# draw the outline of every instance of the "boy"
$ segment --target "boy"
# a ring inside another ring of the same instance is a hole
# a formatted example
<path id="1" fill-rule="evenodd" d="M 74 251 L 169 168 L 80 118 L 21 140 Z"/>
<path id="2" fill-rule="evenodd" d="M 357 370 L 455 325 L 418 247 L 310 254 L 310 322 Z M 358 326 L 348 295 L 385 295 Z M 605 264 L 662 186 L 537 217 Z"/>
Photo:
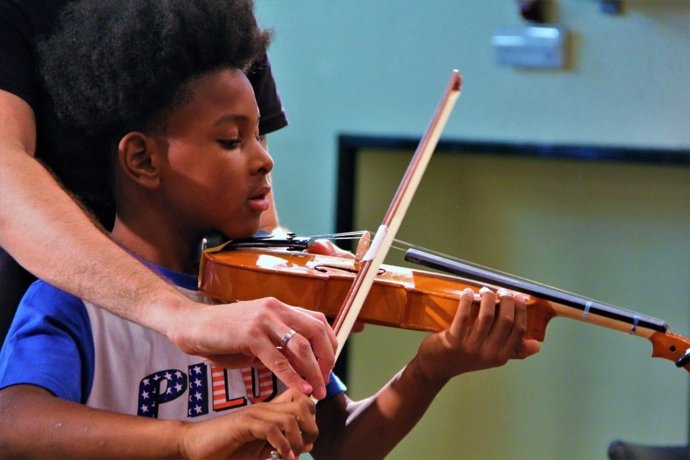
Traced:
<path id="1" fill-rule="evenodd" d="M 294 392 L 278 395 L 285 387 L 264 369 L 215 370 L 199 358 L 182 354 L 163 337 L 109 314 L 39 281 L 27 292 L 0 358 L 0 398 L 3 414 L 0 418 L 0 440 L 14 455 L 125 456 L 200 456 L 265 455 L 274 448 L 286 459 L 310 449 L 317 458 L 382 458 L 414 426 L 443 385 L 454 375 L 504 364 L 509 359 L 526 357 L 538 351 L 537 342 L 523 340 L 525 317 L 524 299 L 501 293 L 497 309 L 494 294 L 485 289 L 480 304 L 472 309 L 473 295 L 469 289 L 462 297 L 451 329 L 427 337 L 408 366 L 372 397 L 360 402 L 351 402 L 335 377 L 328 385 L 328 397 L 316 406 L 316 420 L 304 396 Z M 45 46 L 45 76 L 59 112 L 77 131 L 89 133 L 89 150 L 75 145 L 74 154 L 95 155 L 112 181 L 118 211 L 111 238 L 191 295 L 195 297 L 196 250 L 200 236 L 214 230 L 233 238 L 249 237 L 257 230 L 270 188 L 266 178 L 274 164 L 257 139 L 259 115 L 252 90 L 242 70 L 267 46 L 267 35 L 255 26 L 249 1 L 133 0 L 112 8 L 110 2 L 95 1 L 74 7 L 67 23 L 80 26 L 75 34 L 64 28 Z M 180 27 L 171 35 L 157 25 L 163 20 L 180 21 L 183 12 L 202 16 L 207 27 L 203 32 Z M 308 345 L 301 336 L 288 339 L 287 331 L 275 331 L 293 354 Z M 79 60 L 80 48 L 104 51 Z M 160 93 L 143 92 L 148 81 L 154 81 Z M 64 68 L 70 76 L 81 71 L 79 80 L 64 78 Z M 211 46 L 201 46 L 202 36 L 210 39 Z M 147 48 L 153 43 L 160 45 L 157 51 Z"/>

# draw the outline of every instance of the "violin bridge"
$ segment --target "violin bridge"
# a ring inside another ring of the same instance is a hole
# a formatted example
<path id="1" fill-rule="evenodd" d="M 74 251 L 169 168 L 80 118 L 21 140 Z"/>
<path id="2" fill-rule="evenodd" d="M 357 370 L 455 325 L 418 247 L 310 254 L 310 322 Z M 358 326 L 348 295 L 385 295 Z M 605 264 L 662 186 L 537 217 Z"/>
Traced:
<path id="1" fill-rule="evenodd" d="M 355 262 L 354 266 L 356 270 L 359 270 L 362 260 L 365 255 L 369 249 L 371 242 L 371 233 L 368 231 L 364 231 L 359 241 L 356 249 L 355 258 Z"/>

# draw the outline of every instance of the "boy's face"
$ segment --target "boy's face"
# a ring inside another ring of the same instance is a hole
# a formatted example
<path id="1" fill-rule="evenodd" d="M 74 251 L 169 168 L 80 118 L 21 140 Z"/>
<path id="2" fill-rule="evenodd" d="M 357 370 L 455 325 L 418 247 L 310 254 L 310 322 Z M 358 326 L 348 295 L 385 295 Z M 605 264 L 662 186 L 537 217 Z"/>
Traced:
<path id="1" fill-rule="evenodd" d="M 258 129 L 259 113 L 252 86 L 243 73 L 236 70 L 221 70 L 198 78 L 190 84 L 191 95 L 183 105 L 171 114 L 165 135 L 160 137 L 165 152 L 161 185 L 166 197 L 172 220 L 177 227 L 193 236 L 212 230 L 221 232 L 231 238 L 249 237 L 258 230 L 260 214 L 269 208 L 267 196 L 271 190 L 268 175 L 273 166 L 272 159 L 260 143 Z"/>

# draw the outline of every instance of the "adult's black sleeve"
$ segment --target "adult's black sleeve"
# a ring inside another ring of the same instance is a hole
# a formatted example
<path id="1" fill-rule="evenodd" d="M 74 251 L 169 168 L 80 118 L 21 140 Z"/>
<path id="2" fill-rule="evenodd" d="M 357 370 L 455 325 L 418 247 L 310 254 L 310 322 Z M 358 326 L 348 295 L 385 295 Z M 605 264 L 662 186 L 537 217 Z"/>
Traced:
<path id="1" fill-rule="evenodd" d="M 256 62 L 247 73 L 248 78 L 253 86 L 260 112 L 261 117 L 259 125 L 260 134 L 264 135 L 278 130 L 288 125 L 287 118 L 281 102 L 273 76 L 269 59 L 265 54 L 263 58 Z"/>

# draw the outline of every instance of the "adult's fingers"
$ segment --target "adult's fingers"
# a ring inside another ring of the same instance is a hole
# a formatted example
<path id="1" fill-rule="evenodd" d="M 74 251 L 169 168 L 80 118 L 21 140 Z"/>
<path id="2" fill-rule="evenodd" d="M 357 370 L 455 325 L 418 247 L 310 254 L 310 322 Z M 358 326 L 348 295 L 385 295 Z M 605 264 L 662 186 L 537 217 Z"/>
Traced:
<path id="1" fill-rule="evenodd" d="M 313 318 L 313 322 L 305 322 L 300 329 L 294 328 L 298 333 L 308 341 L 312 349 L 312 354 L 317 361 L 323 380 L 327 382 L 331 372 L 335 363 L 335 352 L 337 348 L 337 341 L 335 333 L 329 324 L 324 314 L 317 312 L 297 307 L 293 307 L 294 310 L 301 312 Z M 289 347 L 289 350 L 306 351 L 303 347 L 305 343 L 300 343 L 298 347 Z M 300 355 L 293 357 L 296 358 Z"/>
<path id="2" fill-rule="evenodd" d="M 287 355 L 283 353 L 274 343 L 274 340 L 264 340 L 261 344 L 257 343 L 254 349 L 254 352 L 258 359 L 280 379 L 284 384 L 290 388 L 296 388 L 305 394 L 314 394 L 316 398 L 325 396 L 325 386 L 324 381 L 319 372 L 318 367 L 312 366 L 312 372 L 309 373 L 311 380 L 305 379 L 295 369 L 306 369 L 305 361 L 310 360 L 309 356 L 306 357 L 294 358 L 299 363 L 291 363 Z"/>
<path id="3" fill-rule="evenodd" d="M 269 327 L 267 333 L 268 341 L 258 342 L 255 351 L 256 356 L 288 386 L 299 388 L 306 394 L 313 394 L 315 398 L 322 399 L 326 394 L 325 384 L 334 365 L 336 344 L 335 335 L 323 314 L 300 308 L 281 305 L 276 305 L 277 316 Z"/>
<path id="4" fill-rule="evenodd" d="M 318 400 L 326 396 L 325 384 L 334 365 L 336 344 L 335 335 L 326 320 L 323 314 L 287 305 L 275 299 L 262 299 L 270 309 L 253 321 L 253 329 L 249 332 L 252 342 L 250 354 L 255 356 L 280 379 L 289 387 L 299 388 L 306 394 L 313 394 Z"/>

